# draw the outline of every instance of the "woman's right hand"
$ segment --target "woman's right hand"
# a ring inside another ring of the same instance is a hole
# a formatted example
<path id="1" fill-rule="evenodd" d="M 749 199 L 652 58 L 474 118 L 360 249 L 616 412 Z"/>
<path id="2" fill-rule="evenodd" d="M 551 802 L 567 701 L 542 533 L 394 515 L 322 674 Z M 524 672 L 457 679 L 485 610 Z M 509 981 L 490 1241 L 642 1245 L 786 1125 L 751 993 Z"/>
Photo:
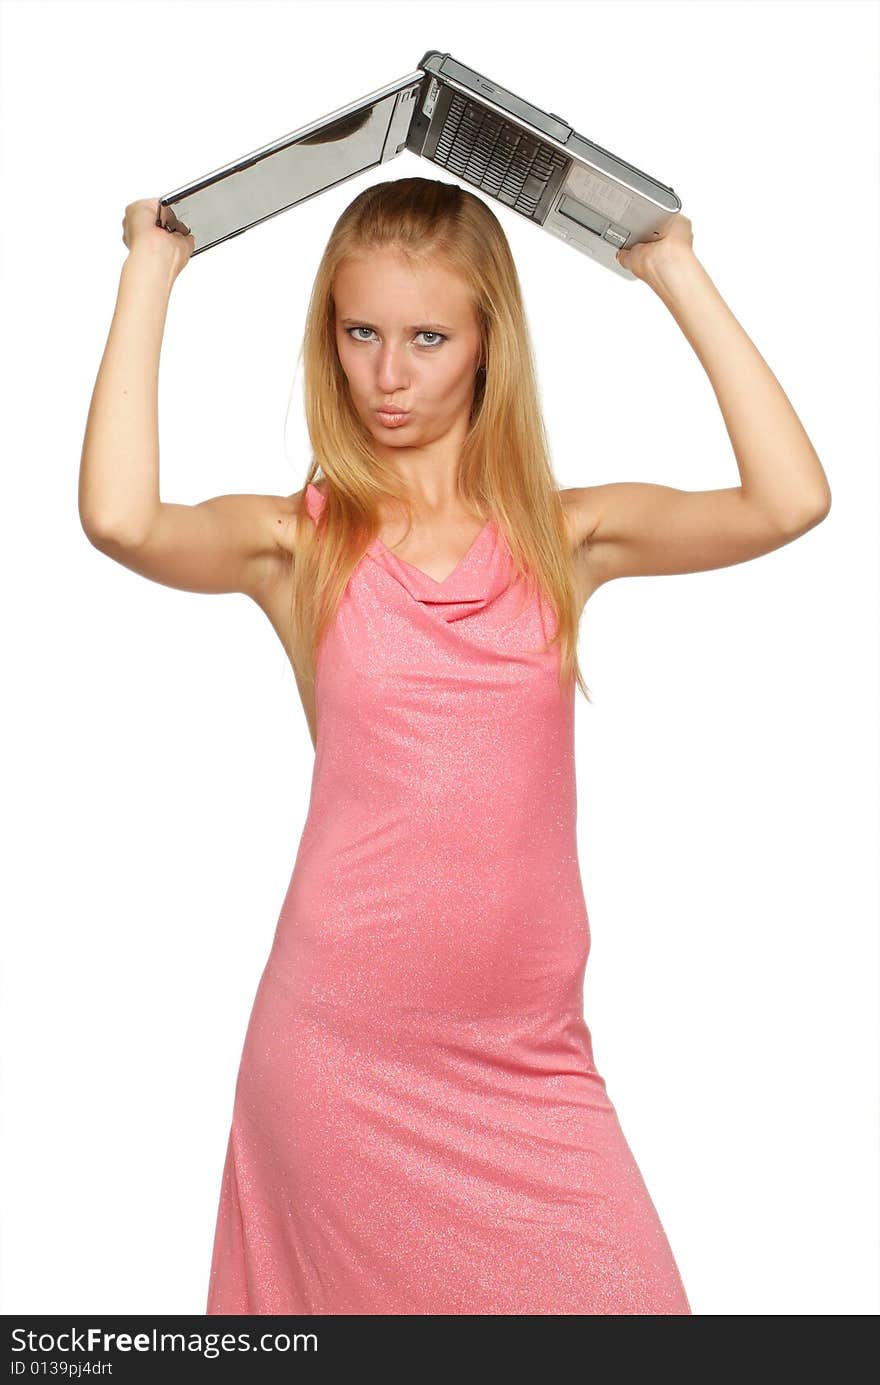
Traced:
<path id="1" fill-rule="evenodd" d="M 136 247 L 139 255 L 143 252 L 163 257 L 164 263 L 170 260 L 175 278 L 186 265 L 195 247 L 193 234 L 185 234 L 183 230 L 170 230 L 156 223 L 158 212 L 158 198 L 139 199 L 127 206 L 122 221 L 124 243 L 132 254 Z"/>

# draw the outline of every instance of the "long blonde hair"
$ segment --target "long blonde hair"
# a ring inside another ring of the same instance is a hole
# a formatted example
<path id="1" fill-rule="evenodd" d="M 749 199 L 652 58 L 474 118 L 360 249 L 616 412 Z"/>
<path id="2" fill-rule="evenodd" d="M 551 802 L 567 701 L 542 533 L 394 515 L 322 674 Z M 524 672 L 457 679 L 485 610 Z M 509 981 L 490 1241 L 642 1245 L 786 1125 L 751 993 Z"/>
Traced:
<path id="1" fill-rule="evenodd" d="M 560 644 L 560 684 L 574 680 L 590 703 L 592 699 L 576 659 L 579 613 L 563 505 L 550 467 L 548 443 L 539 403 L 531 344 L 515 262 L 501 224 L 484 201 L 455 184 L 411 176 L 370 186 L 356 197 L 337 220 L 319 265 L 307 312 L 303 344 L 305 414 L 313 455 L 305 485 L 326 477 L 326 504 L 317 529 L 302 503 L 296 517 L 290 619 L 291 654 L 299 679 L 314 684 L 317 650 L 354 569 L 381 526 L 378 502 L 398 501 L 406 512 L 410 509 L 395 472 L 375 454 L 368 431 L 355 410 L 336 349 L 333 283 L 346 258 L 390 247 L 413 263 L 441 260 L 468 283 L 479 325 L 482 349 L 468 431 L 459 457 L 458 488 L 461 500 L 481 518 L 492 517 L 508 543 L 515 569 L 531 592 L 541 591 L 555 614 L 556 631 L 544 647 Z"/>

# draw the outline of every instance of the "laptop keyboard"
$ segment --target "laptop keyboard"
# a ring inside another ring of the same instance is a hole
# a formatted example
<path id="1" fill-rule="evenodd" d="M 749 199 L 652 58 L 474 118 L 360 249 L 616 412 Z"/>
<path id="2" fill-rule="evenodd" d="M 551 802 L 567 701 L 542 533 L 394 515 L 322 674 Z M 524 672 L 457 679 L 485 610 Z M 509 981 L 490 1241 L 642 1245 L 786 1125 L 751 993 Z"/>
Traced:
<path id="1" fill-rule="evenodd" d="M 569 159 L 483 107 L 453 91 L 434 151 L 429 157 L 436 163 L 524 215 L 537 219 L 538 205 L 552 183 L 555 189 L 570 164 Z"/>

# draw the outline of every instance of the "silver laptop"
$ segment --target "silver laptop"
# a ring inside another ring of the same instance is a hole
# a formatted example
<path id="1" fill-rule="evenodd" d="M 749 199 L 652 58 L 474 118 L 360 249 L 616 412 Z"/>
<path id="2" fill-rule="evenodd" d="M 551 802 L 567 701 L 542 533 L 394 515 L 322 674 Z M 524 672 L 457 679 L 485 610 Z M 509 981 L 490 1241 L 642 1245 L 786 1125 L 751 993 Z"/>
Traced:
<path id="1" fill-rule="evenodd" d="M 614 259 L 621 245 L 650 240 L 682 206 L 674 190 L 578 134 L 565 118 L 538 108 L 447 54 L 429 49 L 414 72 L 160 198 L 157 224 L 194 235 L 196 255 L 409 150 L 627 279 L 635 278 Z"/>

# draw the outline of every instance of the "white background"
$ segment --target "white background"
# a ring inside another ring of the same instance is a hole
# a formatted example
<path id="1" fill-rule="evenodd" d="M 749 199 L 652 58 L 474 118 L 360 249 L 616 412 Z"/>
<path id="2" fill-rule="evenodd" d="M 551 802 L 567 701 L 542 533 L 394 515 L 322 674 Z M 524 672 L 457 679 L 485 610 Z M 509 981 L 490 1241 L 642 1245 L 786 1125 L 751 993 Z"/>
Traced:
<path id="1" fill-rule="evenodd" d="M 202 1313 L 238 1057 L 307 811 L 313 752 L 291 672 L 269 623 L 247 597 L 193 595 L 148 582 L 92 549 L 77 520 L 78 469 L 87 413 L 126 254 L 119 223 L 129 201 L 163 194 L 414 69 L 426 48 L 440 48 L 573 124 L 582 134 L 674 187 L 694 225 L 694 251 L 786 390 L 824 464 L 834 497 L 830 517 L 800 540 L 749 564 L 700 574 L 610 582 L 585 608 L 579 649 L 595 706 L 576 700 L 580 856 L 593 939 L 584 1000 L 598 1064 L 667 1232 L 696 1315 L 877 1313 L 877 6 L 872 3 L 72 3 L 2 6 L 2 161 L 4 700 L 4 1312 Z M 311 283 L 332 224 L 361 187 L 384 178 L 452 176 L 408 154 L 192 260 L 173 287 L 159 380 L 162 498 L 185 503 L 237 491 L 288 494 L 301 487 L 309 455 L 296 362 Z M 496 203 L 521 276 L 559 485 L 641 479 L 694 490 L 737 484 L 736 462 L 711 385 L 671 314 L 644 283 L 624 281 Z"/>

